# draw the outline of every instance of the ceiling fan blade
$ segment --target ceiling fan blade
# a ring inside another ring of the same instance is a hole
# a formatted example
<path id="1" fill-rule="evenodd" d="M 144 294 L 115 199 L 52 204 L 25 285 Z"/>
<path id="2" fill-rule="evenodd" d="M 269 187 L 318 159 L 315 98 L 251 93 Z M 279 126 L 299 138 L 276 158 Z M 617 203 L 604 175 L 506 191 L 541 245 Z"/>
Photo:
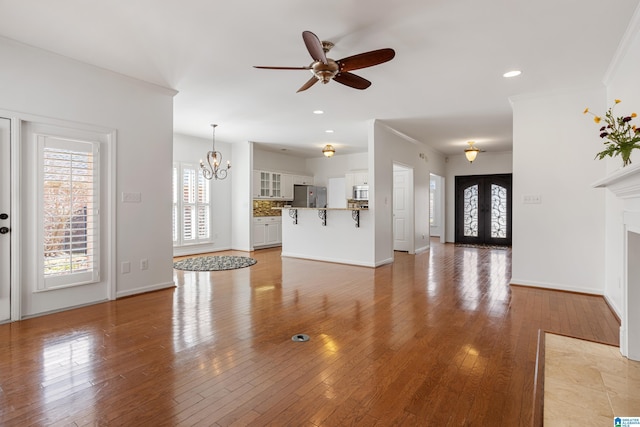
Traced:
<path id="1" fill-rule="evenodd" d="M 312 86 L 319 81 L 314 75 L 311 79 L 306 82 L 303 86 L 298 89 L 296 93 L 306 90 Z"/>
<path id="2" fill-rule="evenodd" d="M 312 69 L 308 66 L 298 67 L 288 67 L 268 66 L 253 66 L 254 68 L 263 69 L 285 70 L 307 70 Z"/>
<path id="3" fill-rule="evenodd" d="M 317 36 L 313 33 L 309 31 L 305 31 L 302 33 L 303 39 L 307 49 L 314 61 L 319 61 L 323 63 L 323 64 L 327 64 L 327 59 L 321 42 Z"/>
<path id="4" fill-rule="evenodd" d="M 376 65 L 389 61 L 394 58 L 395 54 L 394 49 L 386 48 L 354 55 L 337 61 L 341 72 L 351 71 Z"/>
<path id="5" fill-rule="evenodd" d="M 371 82 L 361 77 L 351 73 L 347 72 L 341 72 L 333 77 L 333 80 L 337 81 L 337 82 L 353 88 L 362 90 L 368 88 L 371 84 Z"/>

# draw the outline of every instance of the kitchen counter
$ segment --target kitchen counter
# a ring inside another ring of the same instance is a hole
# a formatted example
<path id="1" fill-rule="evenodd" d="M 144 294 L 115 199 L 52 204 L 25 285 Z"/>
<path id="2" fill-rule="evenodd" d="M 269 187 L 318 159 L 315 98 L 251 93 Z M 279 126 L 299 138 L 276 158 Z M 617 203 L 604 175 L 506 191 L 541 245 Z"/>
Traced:
<path id="1" fill-rule="evenodd" d="M 363 266 L 376 267 L 372 263 L 374 246 L 372 229 L 373 223 L 368 208 L 324 208 L 284 207 L 282 218 L 282 256 L 287 257 L 300 258 Z"/>

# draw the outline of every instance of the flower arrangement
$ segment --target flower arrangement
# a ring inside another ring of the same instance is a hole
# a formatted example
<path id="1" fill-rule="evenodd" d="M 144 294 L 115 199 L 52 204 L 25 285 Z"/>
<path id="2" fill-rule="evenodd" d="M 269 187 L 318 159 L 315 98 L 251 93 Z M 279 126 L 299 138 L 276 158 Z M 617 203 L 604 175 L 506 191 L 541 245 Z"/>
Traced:
<path id="1" fill-rule="evenodd" d="M 605 124 L 601 127 L 599 136 L 603 139 L 606 148 L 594 156 L 600 160 L 607 156 L 612 157 L 620 155 L 623 161 L 623 167 L 631 164 L 630 156 L 633 149 L 640 149 L 640 129 L 630 123 L 637 115 L 635 112 L 628 116 L 614 117 L 613 112 L 613 108 L 622 101 L 616 99 L 614 105 L 607 110 L 604 118 L 592 113 L 587 107 L 583 113 L 594 115 L 594 122 L 598 124 L 603 120 Z"/>

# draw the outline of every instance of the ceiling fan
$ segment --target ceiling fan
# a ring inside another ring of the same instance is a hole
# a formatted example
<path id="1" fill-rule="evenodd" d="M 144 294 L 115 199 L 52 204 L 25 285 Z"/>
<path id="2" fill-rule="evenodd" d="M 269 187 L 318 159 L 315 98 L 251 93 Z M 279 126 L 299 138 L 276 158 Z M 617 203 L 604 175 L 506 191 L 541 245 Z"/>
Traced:
<path id="1" fill-rule="evenodd" d="M 319 81 L 325 84 L 332 79 L 340 83 L 353 88 L 362 90 L 368 88 L 371 84 L 371 82 L 350 72 L 350 71 L 364 68 L 384 63 L 393 59 L 395 55 L 395 50 L 388 48 L 380 49 L 355 55 L 338 60 L 334 60 L 325 56 L 335 44 L 327 41 L 320 41 L 315 34 L 309 31 L 303 31 L 302 36 L 306 47 L 314 62 L 308 66 L 298 67 L 288 67 L 254 66 L 255 68 L 264 69 L 287 70 L 309 70 L 313 73 L 313 77 L 304 84 L 297 92 L 305 91 Z"/>

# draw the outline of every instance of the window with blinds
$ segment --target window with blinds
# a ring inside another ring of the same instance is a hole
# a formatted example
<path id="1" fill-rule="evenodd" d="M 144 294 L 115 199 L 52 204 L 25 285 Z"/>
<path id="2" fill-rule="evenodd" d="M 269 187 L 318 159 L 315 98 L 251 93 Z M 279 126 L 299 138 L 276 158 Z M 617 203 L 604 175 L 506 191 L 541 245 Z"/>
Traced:
<path id="1" fill-rule="evenodd" d="M 98 142 L 70 140 L 44 135 L 37 135 L 40 164 L 40 178 L 39 183 L 42 196 L 39 212 L 40 216 L 41 265 L 42 271 L 39 289 L 44 290 L 93 283 L 99 281 L 100 248 L 99 165 L 99 146 Z"/>
<path id="2" fill-rule="evenodd" d="M 174 245 L 185 245 L 211 242 L 210 191 L 209 181 L 205 179 L 197 166 L 189 163 L 174 163 L 173 182 L 174 199 L 173 210 L 173 227 Z"/>

